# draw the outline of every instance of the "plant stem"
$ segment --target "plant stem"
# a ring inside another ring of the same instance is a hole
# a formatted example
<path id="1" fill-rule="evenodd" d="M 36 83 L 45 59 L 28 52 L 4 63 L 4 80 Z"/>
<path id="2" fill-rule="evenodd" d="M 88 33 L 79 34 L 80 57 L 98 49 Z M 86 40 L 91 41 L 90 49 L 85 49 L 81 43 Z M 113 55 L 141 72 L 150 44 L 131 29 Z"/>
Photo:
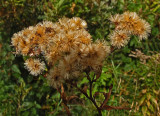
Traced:
<path id="1" fill-rule="evenodd" d="M 103 107 L 108 101 L 110 97 L 112 88 L 114 86 L 111 85 L 109 89 L 109 93 L 104 94 L 105 98 L 103 102 L 100 107 L 100 108 L 104 108 Z"/>
<path id="2" fill-rule="evenodd" d="M 77 88 L 77 84 L 73 83 L 68 83 L 71 84 L 73 86 L 79 91 L 83 94 L 93 103 L 97 110 L 99 114 L 99 116 L 102 116 L 101 110 L 98 106 L 95 100 L 93 99 L 91 91 L 90 92 L 90 96 L 88 96 L 88 94 L 78 87 Z M 90 84 L 90 88 L 91 86 L 93 84 Z M 92 90 L 91 87 L 90 90 Z"/>
<path id="3" fill-rule="evenodd" d="M 69 108 L 64 102 L 63 104 L 68 116 L 72 116 L 69 110 Z M 63 100 L 62 99 L 62 101 L 63 101 Z"/>
<path id="4" fill-rule="evenodd" d="M 57 90 L 60 94 L 63 104 L 68 116 L 72 116 L 69 110 L 69 106 L 68 108 L 66 101 L 64 97 L 64 91 L 62 89 L 62 93 L 57 87 Z"/>

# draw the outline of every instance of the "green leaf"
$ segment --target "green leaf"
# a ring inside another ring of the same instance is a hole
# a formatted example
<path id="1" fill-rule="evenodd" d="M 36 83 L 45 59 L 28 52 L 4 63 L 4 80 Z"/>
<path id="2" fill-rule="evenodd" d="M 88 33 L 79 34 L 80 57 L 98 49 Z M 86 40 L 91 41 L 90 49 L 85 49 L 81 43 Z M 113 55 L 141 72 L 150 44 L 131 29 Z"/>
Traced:
<path id="1" fill-rule="evenodd" d="M 21 73 L 17 65 L 14 64 L 14 66 L 13 64 L 11 69 L 13 69 L 11 70 L 17 73 L 21 74 Z"/>
<path id="2" fill-rule="evenodd" d="M 64 0 L 58 0 L 60 1 L 56 4 L 55 8 L 58 10 L 58 9 L 64 2 Z"/>
<path id="3" fill-rule="evenodd" d="M 41 105 L 37 104 L 36 103 L 36 108 L 40 109 L 41 107 Z"/>
<path id="4" fill-rule="evenodd" d="M 139 106 L 141 106 L 144 102 L 144 101 L 146 98 L 145 94 L 140 100 L 139 102 Z"/>
<path id="5" fill-rule="evenodd" d="M 151 97 L 152 104 L 153 102 L 156 107 L 158 104 L 156 99 L 152 96 Z"/>
<path id="6" fill-rule="evenodd" d="M 81 85 L 89 82 L 87 78 L 83 78 L 83 79 L 80 83 Z"/>
<path id="7" fill-rule="evenodd" d="M 37 112 L 35 108 L 33 108 L 32 111 L 32 115 L 36 116 L 38 115 L 36 115 L 37 113 Z"/>
<path id="8" fill-rule="evenodd" d="M 21 114 L 24 116 L 29 116 L 29 112 L 25 111 L 25 112 Z"/>
<path id="9" fill-rule="evenodd" d="M 149 109 L 153 112 L 155 112 L 154 108 L 153 107 L 151 103 L 150 106 L 147 108 Z"/>
<path id="10" fill-rule="evenodd" d="M 145 106 L 143 106 L 142 109 L 143 116 L 146 116 L 147 111 L 147 107 Z"/>
<path id="11" fill-rule="evenodd" d="M 22 106 L 25 107 L 30 108 L 35 105 L 33 104 L 35 103 L 29 102 L 23 102 Z M 24 110 L 25 110 L 25 109 L 24 108 Z"/>

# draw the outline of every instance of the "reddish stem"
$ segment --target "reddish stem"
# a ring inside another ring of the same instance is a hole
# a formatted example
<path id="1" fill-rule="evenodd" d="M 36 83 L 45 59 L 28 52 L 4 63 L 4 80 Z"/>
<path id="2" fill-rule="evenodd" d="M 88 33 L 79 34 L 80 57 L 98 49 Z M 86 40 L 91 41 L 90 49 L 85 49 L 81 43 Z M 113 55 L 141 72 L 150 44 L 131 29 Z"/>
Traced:
<path id="1" fill-rule="evenodd" d="M 66 99 L 64 95 L 64 89 L 62 84 L 61 87 L 62 91 L 61 93 L 61 89 L 60 91 L 57 87 L 57 90 L 60 94 L 63 104 L 68 116 L 72 116 L 69 110 L 69 106 L 68 108 Z"/>
<path id="2" fill-rule="evenodd" d="M 109 89 L 109 93 L 104 93 L 105 98 L 103 102 L 100 107 L 101 108 L 107 103 L 110 97 L 112 88 L 114 86 L 111 85 Z"/>

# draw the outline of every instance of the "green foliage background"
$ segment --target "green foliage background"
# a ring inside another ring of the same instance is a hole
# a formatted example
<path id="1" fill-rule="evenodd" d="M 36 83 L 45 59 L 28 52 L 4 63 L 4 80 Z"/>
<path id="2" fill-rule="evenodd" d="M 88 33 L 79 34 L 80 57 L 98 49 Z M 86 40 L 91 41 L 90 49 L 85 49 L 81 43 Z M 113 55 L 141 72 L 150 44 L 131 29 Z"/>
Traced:
<path id="1" fill-rule="evenodd" d="M 11 44 L 11 38 L 13 34 L 31 25 L 35 25 L 39 22 L 46 20 L 52 21 L 54 22 L 65 16 L 70 18 L 76 16 L 86 20 L 88 24 L 88 29 L 94 40 L 99 39 L 104 39 L 108 41 L 108 35 L 115 28 L 110 23 L 108 19 L 111 15 L 118 13 L 122 13 L 125 11 L 131 11 L 136 12 L 141 17 L 146 20 L 151 24 L 152 32 L 148 39 L 141 42 L 137 41 L 137 37 L 133 36 L 128 45 L 121 49 L 116 51 L 110 55 L 106 61 L 101 77 L 95 85 L 93 92 L 100 91 L 108 91 L 107 88 L 112 82 L 113 86 L 112 95 L 108 105 L 117 106 L 127 106 L 133 108 L 129 111 L 121 110 L 104 111 L 103 116 L 126 116 L 131 115 L 141 116 L 147 115 L 156 116 L 158 113 L 160 105 L 160 83 L 160 65 L 151 60 L 147 62 L 147 65 L 141 64 L 139 60 L 131 57 L 129 57 L 130 52 L 139 49 L 147 55 L 151 55 L 151 51 L 154 52 L 159 53 L 160 49 L 160 4 L 159 0 L 82 0 L 7 0 L 1 0 L 0 3 L 0 116 L 45 116 L 43 115 L 49 116 L 66 115 L 66 114 L 61 103 L 60 95 L 52 88 L 48 85 L 44 76 L 32 77 L 34 76 L 29 75 L 28 71 L 24 69 L 24 59 L 20 56 L 14 56 L 12 52 L 14 50 Z M 73 101 L 69 106 L 74 116 L 97 115 L 97 113 L 93 105 L 89 101 L 85 100 L 84 96 L 75 91 L 72 94 L 81 96 L 82 100 Z M 86 81 L 84 78 L 79 86 L 83 86 Z M 103 98 L 103 96 L 99 96 L 100 102 Z"/>

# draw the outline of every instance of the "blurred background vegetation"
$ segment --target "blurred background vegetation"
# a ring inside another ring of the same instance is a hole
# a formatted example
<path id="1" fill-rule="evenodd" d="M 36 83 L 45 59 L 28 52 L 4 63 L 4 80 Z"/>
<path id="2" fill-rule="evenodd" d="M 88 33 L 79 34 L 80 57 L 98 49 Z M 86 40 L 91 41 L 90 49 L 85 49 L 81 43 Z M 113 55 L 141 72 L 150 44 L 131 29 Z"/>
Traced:
<path id="1" fill-rule="evenodd" d="M 110 24 L 108 18 L 112 15 L 126 11 L 136 12 L 141 17 L 150 23 L 152 31 L 148 39 L 141 42 L 137 41 L 137 37 L 134 35 L 128 45 L 121 49 L 117 50 L 109 56 L 105 63 L 101 77 L 96 84 L 93 91 L 108 91 L 107 88 L 112 82 L 113 86 L 112 94 L 108 105 L 117 106 L 127 106 L 133 108 L 130 110 L 118 110 L 104 111 L 102 115 L 107 116 L 157 116 L 160 111 L 160 88 L 160 62 L 155 62 L 154 58 L 160 59 L 159 53 L 160 51 L 160 0 L 40 0 L 0 0 L 0 116 L 51 116 L 66 115 L 65 111 L 61 103 L 60 95 L 46 83 L 45 75 L 34 77 L 29 75 L 28 71 L 24 69 L 24 61 L 22 56 L 14 56 L 12 52 L 14 49 L 11 45 L 11 38 L 13 34 L 29 26 L 34 25 L 44 20 L 48 20 L 54 22 L 63 17 L 69 17 L 69 18 L 77 16 L 87 21 L 88 25 L 88 30 L 92 36 L 93 40 L 100 39 L 108 40 L 108 35 L 114 28 L 114 26 Z M 91 116 L 98 115 L 93 105 L 79 93 L 74 90 L 72 94 L 81 96 L 82 100 L 73 101 L 69 105 L 73 116 Z M 131 52 L 136 50 L 135 49 L 141 50 L 144 54 L 149 55 L 156 54 L 155 57 L 149 60 L 144 64 L 141 63 L 139 59 L 128 56 Z M 83 85 L 86 81 L 84 78 L 80 84 Z M 99 96 L 100 101 L 104 96 Z"/>

